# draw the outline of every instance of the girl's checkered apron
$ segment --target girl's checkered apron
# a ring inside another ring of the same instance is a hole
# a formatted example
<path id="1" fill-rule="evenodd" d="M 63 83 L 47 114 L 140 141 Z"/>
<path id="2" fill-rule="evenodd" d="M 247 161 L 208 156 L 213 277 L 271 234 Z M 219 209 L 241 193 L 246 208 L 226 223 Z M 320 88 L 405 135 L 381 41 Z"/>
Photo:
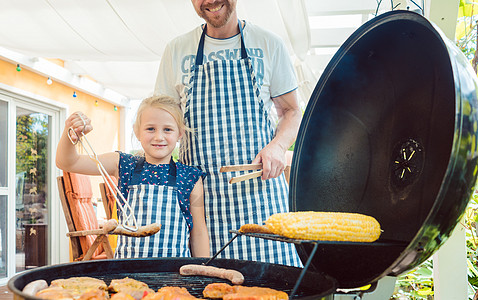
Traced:
<path id="1" fill-rule="evenodd" d="M 141 172 L 143 168 L 144 158 L 141 158 L 136 165 L 129 187 L 128 202 L 131 206 L 137 219 L 138 226 L 143 226 L 155 223 L 161 224 L 161 230 L 156 234 L 151 236 L 138 238 L 121 236 L 118 237 L 118 243 L 115 254 L 115 258 L 161 257 L 190 257 L 189 244 L 189 230 L 180 208 L 178 198 L 181 195 L 177 192 L 176 181 L 176 165 L 171 159 L 168 177 L 168 181 L 167 185 L 149 185 L 141 184 Z M 118 216 L 121 222 L 122 216 L 119 212 Z"/>
<path id="2" fill-rule="evenodd" d="M 246 53 L 241 31 L 241 60 L 224 60 L 209 62 L 203 65 L 203 52 L 206 26 L 202 34 L 197 53 L 197 59 L 190 78 L 185 113 L 186 122 L 189 127 L 194 129 L 194 133 L 188 136 L 188 143 L 181 152 L 181 159 L 186 163 L 197 167 L 207 173 L 204 183 L 206 219 L 211 241 L 211 250 L 214 254 L 231 239 L 232 235 L 228 230 L 238 230 L 241 225 L 249 223 L 262 224 L 271 214 L 288 211 L 288 186 L 283 174 L 277 178 L 264 181 L 258 178 L 234 184 L 228 184 L 229 176 L 235 176 L 240 174 L 226 174 L 217 172 L 221 166 L 226 165 L 251 163 L 260 150 L 270 142 L 273 136 L 273 128 L 260 96 L 251 62 Z M 260 261 L 287 265 L 302 266 L 293 244 L 241 236 L 225 249 L 219 257 Z"/>

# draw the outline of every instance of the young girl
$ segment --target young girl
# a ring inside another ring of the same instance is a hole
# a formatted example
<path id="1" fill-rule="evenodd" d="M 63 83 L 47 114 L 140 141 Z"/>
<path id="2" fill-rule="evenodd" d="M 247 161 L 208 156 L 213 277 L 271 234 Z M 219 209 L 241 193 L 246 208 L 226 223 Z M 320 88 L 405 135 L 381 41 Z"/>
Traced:
<path id="1" fill-rule="evenodd" d="M 172 160 L 172 153 L 178 141 L 187 130 L 180 107 L 173 98 L 166 96 L 156 96 L 145 99 L 139 106 L 133 130 L 144 151 L 144 155 L 138 156 L 120 152 L 105 153 L 97 156 L 109 174 L 119 178 L 119 189 L 134 211 L 138 226 L 142 226 L 154 223 L 161 223 L 161 230 L 153 236 L 141 238 L 119 236 L 115 256 L 119 258 L 142 257 L 185 257 L 189 256 L 202 257 L 209 257 L 209 240 L 205 219 L 202 177 L 204 173 L 197 169 Z M 57 147 L 56 166 L 65 171 L 90 175 L 100 175 L 95 162 L 86 155 L 79 155 L 68 137 L 68 131 L 70 127 L 79 135 L 86 134 L 92 130 L 91 122 L 82 112 L 75 112 L 65 122 L 65 129 Z M 73 143 L 78 138 L 72 134 Z"/>

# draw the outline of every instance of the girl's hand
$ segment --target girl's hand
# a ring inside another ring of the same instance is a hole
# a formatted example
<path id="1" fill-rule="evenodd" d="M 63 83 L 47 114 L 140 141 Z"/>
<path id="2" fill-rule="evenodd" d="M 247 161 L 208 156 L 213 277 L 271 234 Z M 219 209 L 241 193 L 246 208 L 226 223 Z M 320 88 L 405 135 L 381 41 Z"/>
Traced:
<path id="1" fill-rule="evenodd" d="M 74 112 L 65 122 L 65 127 L 68 131 L 71 128 L 76 134 L 72 133 L 69 133 L 72 143 L 76 143 L 78 139 L 78 137 L 81 137 L 81 133 L 86 134 L 92 131 L 94 129 L 93 128 L 91 124 L 91 120 L 85 115 L 81 112 Z"/>

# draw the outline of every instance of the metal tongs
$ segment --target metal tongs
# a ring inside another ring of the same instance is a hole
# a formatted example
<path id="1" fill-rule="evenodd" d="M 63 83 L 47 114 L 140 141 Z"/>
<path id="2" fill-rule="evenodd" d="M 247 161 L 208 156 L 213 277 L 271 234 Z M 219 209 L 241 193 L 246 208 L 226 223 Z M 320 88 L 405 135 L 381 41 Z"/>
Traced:
<path id="1" fill-rule="evenodd" d="M 123 217 L 123 219 L 120 225 L 129 231 L 134 232 L 138 231 L 139 227 L 136 220 L 133 210 L 124 197 L 116 185 L 112 184 L 113 181 L 102 164 L 99 160 L 96 153 L 87 139 L 84 133 L 84 129 L 86 125 L 86 122 L 80 114 L 78 114 L 84 124 L 83 130 L 80 133 L 80 137 L 71 126 L 68 130 L 68 136 L 73 145 L 75 145 L 79 142 L 89 157 L 95 162 L 100 173 L 107 187 L 115 199 L 117 205 L 120 209 Z M 72 138 L 71 131 L 76 137 L 76 143 Z M 122 202 L 118 199 L 118 195 Z M 84 140 L 86 144 L 81 141 Z"/>
<path id="2" fill-rule="evenodd" d="M 250 170 L 259 170 L 231 178 L 229 182 L 231 184 L 247 180 L 254 178 L 259 177 L 262 175 L 262 170 L 257 169 L 262 169 L 262 164 L 245 164 L 241 165 L 238 165 L 222 166 L 219 171 L 220 172 L 246 171 Z"/>

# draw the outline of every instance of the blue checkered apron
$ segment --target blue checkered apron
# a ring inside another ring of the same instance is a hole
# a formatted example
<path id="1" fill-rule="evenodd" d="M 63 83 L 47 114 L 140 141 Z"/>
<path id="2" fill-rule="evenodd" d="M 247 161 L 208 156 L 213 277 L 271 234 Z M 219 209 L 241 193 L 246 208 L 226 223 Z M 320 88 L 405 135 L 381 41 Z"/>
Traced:
<path id="1" fill-rule="evenodd" d="M 134 212 L 138 225 L 143 226 L 155 223 L 161 224 L 161 230 L 156 234 L 151 236 L 138 238 L 119 235 L 115 254 L 115 258 L 167 257 L 190 257 L 189 242 L 189 230 L 179 205 L 178 197 L 181 197 L 177 191 L 176 182 L 176 164 L 171 159 L 168 177 L 168 185 L 150 185 L 140 184 L 141 180 L 141 171 L 143 168 L 144 158 L 140 158 L 136 166 L 130 182 L 128 197 L 128 202 L 131 206 Z M 122 215 L 119 211 L 118 216 L 120 223 L 123 219 Z"/>
<path id="2" fill-rule="evenodd" d="M 185 112 L 186 125 L 194 129 L 194 133 L 188 135 L 187 143 L 181 150 L 181 159 L 186 163 L 197 167 L 207 173 L 204 183 L 206 219 L 209 232 L 212 253 L 216 253 L 233 237 L 229 230 L 238 230 L 241 225 L 250 223 L 261 224 L 272 214 L 288 211 L 288 186 L 284 176 L 264 181 L 258 178 L 234 184 L 228 184 L 229 177 L 242 174 L 241 172 L 231 173 L 218 173 L 219 168 L 224 165 L 243 164 L 251 163 L 257 154 L 272 140 L 274 131 L 260 95 L 251 62 L 246 53 L 241 29 L 241 60 L 220 60 L 202 64 L 205 33 L 204 29 L 199 44 L 196 61 L 190 77 Z M 293 244 L 240 236 L 223 251 L 219 257 L 258 261 L 297 266 L 302 266 Z"/>

